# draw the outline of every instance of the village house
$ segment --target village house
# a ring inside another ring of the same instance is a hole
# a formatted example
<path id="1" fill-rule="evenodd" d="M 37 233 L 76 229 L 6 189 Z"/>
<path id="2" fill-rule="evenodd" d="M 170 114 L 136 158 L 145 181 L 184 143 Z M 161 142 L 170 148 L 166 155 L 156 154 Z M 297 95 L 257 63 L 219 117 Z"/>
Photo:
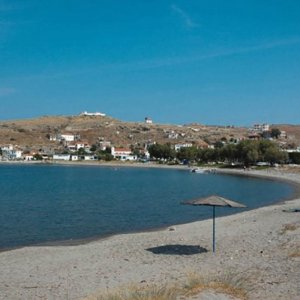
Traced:
<path id="1" fill-rule="evenodd" d="M 105 151 L 107 148 L 111 148 L 111 142 L 109 141 L 103 141 L 105 140 L 99 142 L 99 147 L 101 151 Z"/>
<path id="2" fill-rule="evenodd" d="M 69 133 L 65 132 L 67 133 L 61 133 L 53 135 L 49 135 L 49 140 L 52 141 L 57 141 L 59 142 L 63 141 L 69 143 L 69 142 L 73 142 L 79 140 L 80 140 L 80 135 L 78 134 Z"/>
<path id="3" fill-rule="evenodd" d="M 174 147 L 175 151 L 178 151 L 176 152 L 180 151 L 180 149 L 184 148 L 188 148 L 193 146 L 193 144 L 191 143 L 184 143 L 182 144 L 175 144 Z"/>
<path id="4" fill-rule="evenodd" d="M 270 125 L 265 123 L 263 124 L 254 124 L 252 130 L 257 131 L 255 132 L 260 132 L 269 131 L 270 129 Z"/>
<path id="5" fill-rule="evenodd" d="M 22 159 L 22 156 L 23 152 L 21 150 L 17 149 L 12 145 L 9 145 L 1 147 L 2 153 L 2 160 L 18 160 Z"/>
<path id="6" fill-rule="evenodd" d="M 53 156 L 53 160 L 58 160 L 69 161 L 71 157 L 71 155 L 69 154 L 54 154 Z"/>
<path id="7" fill-rule="evenodd" d="M 282 131 L 284 130 L 280 131 L 280 136 L 278 137 L 283 138 L 287 139 L 287 135 L 286 131 Z"/>
<path id="8" fill-rule="evenodd" d="M 132 155 L 132 153 L 131 149 L 127 148 L 118 148 L 112 147 L 111 149 L 111 153 L 114 158 L 119 160 L 126 161 L 133 161 L 137 160 L 137 156 L 136 155 Z"/>
<path id="9" fill-rule="evenodd" d="M 170 139 L 178 139 L 179 134 L 173 131 L 167 133 L 167 138 Z"/>
<path id="10" fill-rule="evenodd" d="M 148 124 L 153 124 L 153 122 L 151 118 L 147 117 L 145 117 L 145 123 Z"/>
<path id="11" fill-rule="evenodd" d="M 85 149 L 83 150 L 88 151 L 90 150 L 90 146 L 88 142 L 80 141 L 76 142 L 72 142 L 68 143 L 67 147 L 69 151 L 74 152 L 78 151 L 80 149 Z"/>

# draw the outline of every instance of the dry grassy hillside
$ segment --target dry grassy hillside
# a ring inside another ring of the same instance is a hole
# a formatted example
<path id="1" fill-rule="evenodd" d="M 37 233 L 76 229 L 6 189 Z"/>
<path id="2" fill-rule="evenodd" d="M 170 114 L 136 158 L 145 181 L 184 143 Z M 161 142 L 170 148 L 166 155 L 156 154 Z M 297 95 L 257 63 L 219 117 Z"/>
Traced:
<path id="1" fill-rule="evenodd" d="M 68 132 L 73 133 L 79 133 L 82 140 L 88 141 L 91 145 L 97 143 L 101 138 L 110 141 L 116 146 L 128 146 L 132 145 L 141 146 L 145 143 L 155 141 L 159 143 L 169 143 L 173 144 L 177 143 L 192 142 L 198 144 L 212 143 L 226 137 L 227 140 L 246 137 L 248 133 L 247 128 L 214 126 L 206 126 L 198 124 L 178 125 L 147 124 L 140 122 L 124 122 L 110 117 L 94 116 L 45 116 L 36 119 L 20 120 L 0 122 L 0 145 L 11 144 L 18 145 L 22 148 L 35 149 L 39 149 L 43 147 L 48 147 L 54 149 L 61 147 L 57 142 L 52 142 L 47 137 L 52 134 Z M 292 136 L 293 141 L 300 144 L 300 126 L 280 125 L 279 128 L 285 131 Z"/>
<path id="2" fill-rule="evenodd" d="M 299 146 L 300 144 L 300 125 L 278 124 L 280 125 L 272 125 L 272 127 L 275 127 L 281 130 L 282 131 L 286 131 L 286 132 L 288 136 L 288 140 L 295 144 Z"/>

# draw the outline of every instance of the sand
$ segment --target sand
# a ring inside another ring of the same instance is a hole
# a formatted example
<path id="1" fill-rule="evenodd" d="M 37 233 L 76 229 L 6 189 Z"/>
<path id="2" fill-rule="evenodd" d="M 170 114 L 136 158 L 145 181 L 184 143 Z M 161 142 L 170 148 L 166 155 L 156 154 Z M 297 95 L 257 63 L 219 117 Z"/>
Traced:
<path id="1" fill-rule="evenodd" d="M 131 285 L 129 284 L 144 285 L 183 282 L 189 273 L 194 272 L 207 277 L 231 278 L 236 277 L 245 284 L 249 299 L 300 299 L 300 213 L 284 211 L 293 208 L 300 208 L 300 197 L 279 204 L 216 219 L 217 233 L 217 251 L 215 256 L 212 252 L 212 221 L 208 220 L 175 226 L 160 231 L 118 235 L 84 244 L 73 246 L 55 246 L 27 247 L 0 253 L 0 299 L 82 299 L 88 295 L 99 294 L 106 290 Z M 278 172 L 246 171 L 247 175 L 270 176 L 300 183 L 300 175 Z M 217 294 L 211 290 L 192 299 L 231 299 L 225 295 Z"/>

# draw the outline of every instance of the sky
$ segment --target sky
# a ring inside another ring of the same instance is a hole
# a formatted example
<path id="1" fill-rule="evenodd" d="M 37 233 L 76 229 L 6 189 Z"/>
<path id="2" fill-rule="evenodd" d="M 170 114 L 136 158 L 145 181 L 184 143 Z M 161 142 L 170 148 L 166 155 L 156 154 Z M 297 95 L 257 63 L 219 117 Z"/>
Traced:
<path id="1" fill-rule="evenodd" d="M 151 117 L 155 123 L 187 124 L 194 122 L 205 124 L 249 126 L 255 123 L 281 123 L 300 124 L 300 0 L 172 0 L 0 0 L 0 120 L 24 119 L 47 115 L 76 115 L 83 111 L 94 112 L 103 112 L 110 116 L 126 121 L 143 121 L 145 117 Z"/>

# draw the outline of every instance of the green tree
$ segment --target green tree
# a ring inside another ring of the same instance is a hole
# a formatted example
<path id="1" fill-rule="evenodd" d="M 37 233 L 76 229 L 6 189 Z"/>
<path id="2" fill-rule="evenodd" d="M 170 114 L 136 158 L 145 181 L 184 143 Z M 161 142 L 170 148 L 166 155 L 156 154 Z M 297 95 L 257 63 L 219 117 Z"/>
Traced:
<path id="1" fill-rule="evenodd" d="M 279 135 L 280 137 L 281 131 L 277 128 L 272 128 L 271 131 L 271 137 L 278 139 Z"/>
<path id="2" fill-rule="evenodd" d="M 179 150 L 176 155 L 177 159 L 181 160 L 179 161 L 187 160 L 192 161 L 196 160 L 197 156 L 198 149 L 197 148 L 193 146 L 194 147 L 184 147 Z"/>
<path id="3" fill-rule="evenodd" d="M 224 145 L 222 141 L 218 141 L 214 144 L 215 148 L 222 148 Z"/>
<path id="4" fill-rule="evenodd" d="M 154 144 L 149 147 L 148 150 L 150 154 L 151 158 L 162 159 L 166 159 L 170 160 L 175 158 L 176 157 L 176 153 L 174 149 L 173 150 L 169 144 Z"/>
<path id="5" fill-rule="evenodd" d="M 237 149 L 236 145 L 230 144 L 229 144 L 220 149 L 220 159 L 223 161 L 229 161 L 227 162 L 231 163 L 237 160 L 238 158 L 237 153 Z"/>
<path id="6" fill-rule="evenodd" d="M 198 152 L 198 153 L 197 157 L 200 162 L 207 163 L 213 161 L 215 161 L 216 155 L 216 150 L 214 149 L 204 148 L 206 149 L 200 149 Z"/>
<path id="7" fill-rule="evenodd" d="M 77 152 L 78 155 L 86 155 L 87 153 L 84 148 L 79 148 Z"/>
<path id="8" fill-rule="evenodd" d="M 256 163 L 259 158 L 258 144 L 257 141 L 253 141 L 248 140 L 240 142 L 237 146 L 237 156 L 239 160 L 247 166 Z"/>
<path id="9" fill-rule="evenodd" d="M 294 164 L 300 164 L 300 153 L 298 152 L 292 152 L 288 154 L 290 162 Z"/>
<path id="10" fill-rule="evenodd" d="M 97 149 L 97 145 L 95 144 L 93 144 L 90 149 L 91 152 L 95 152 Z"/>
<path id="11" fill-rule="evenodd" d="M 42 154 L 41 156 L 39 153 L 37 153 L 33 155 L 33 159 L 36 160 L 43 160 Z"/>

